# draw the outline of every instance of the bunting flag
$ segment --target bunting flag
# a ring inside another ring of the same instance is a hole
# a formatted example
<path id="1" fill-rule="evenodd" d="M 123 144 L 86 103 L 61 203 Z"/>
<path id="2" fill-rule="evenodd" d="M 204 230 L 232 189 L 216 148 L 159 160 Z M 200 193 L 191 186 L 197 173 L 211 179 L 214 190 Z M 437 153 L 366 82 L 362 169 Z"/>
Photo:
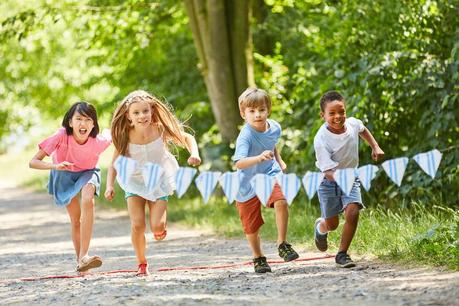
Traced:
<path id="1" fill-rule="evenodd" d="M 312 199 L 317 190 L 322 182 L 324 178 L 324 174 L 320 172 L 313 172 L 307 171 L 305 175 L 303 176 L 302 180 L 303 186 L 307 194 L 309 199 Z"/>
<path id="2" fill-rule="evenodd" d="M 188 188 L 192 181 L 197 171 L 196 169 L 188 167 L 180 167 L 175 176 L 176 190 L 176 191 L 178 198 L 181 198 Z"/>
<path id="3" fill-rule="evenodd" d="M 288 205 L 291 205 L 292 202 L 298 193 L 300 188 L 300 181 L 296 175 L 295 173 L 285 174 L 282 173 L 276 177 L 277 181 L 279 184 L 283 193 L 286 198 Z"/>
<path id="4" fill-rule="evenodd" d="M 144 183 L 148 190 L 152 190 L 157 184 L 164 170 L 158 164 L 150 163 L 146 163 L 142 169 L 142 175 L 144 179 Z"/>
<path id="5" fill-rule="evenodd" d="M 195 179 L 195 183 L 203 198 L 204 199 L 204 203 L 207 203 L 216 186 L 216 185 L 221 174 L 221 172 L 201 172 L 197 178 Z"/>
<path id="6" fill-rule="evenodd" d="M 237 172 L 226 172 L 219 178 L 219 182 L 224 192 L 229 204 L 233 203 L 239 190 L 239 186 L 240 184 Z"/>
<path id="7" fill-rule="evenodd" d="M 116 169 L 117 173 L 117 179 L 120 184 L 121 187 L 126 186 L 130 178 L 135 171 L 137 166 L 137 162 L 133 159 L 120 155 L 116 160 L 114 164 L 114 168 Z"/>
<path id="8" fill-rule="evenodd" d="M 260 201 L 264 206 L 266 206 L 269 199 L 273 190 L 275 183 L 275 178 L 271 176 L 263 174 L 256 174 L 251 180 L 251 185 Z"/>
<path id="9" fill-rule="evenodd" d="M 414 156 L 412 157 L 421 168 L 422 170 L 434 179 L 438 168 L 442 158 L 442 153 L 436 149 L 423 153 L 420 153 Z"/>
<path id="10" fill-rule="evenodd" d="M 373 165 L 366 165 L 359 168 L 358 169 L 358 177 L 362 185 L 365 189 L 367 191 L 369 191 L 371 187 L 371 181 L 375 178 L 376 174 L 379 169 L 377 166 Z"/>
<path id="11" fill-rule="evenodd" d="M 382 163 L 382 166 L 386 173 L 392 181 L 400 187 L 409 159 L 406 157 L 400 157 L 402 158 L 391 159 L 393 160 L 388 160 Z"/>
<path id="12" fill-rule="evenodd" d="M 354 180 L 355 182 L 356 173 L 356 169 L 352 168 L 348 168 L 344 169 L 337 169 L 334 173 L 333 175 L 336 182 L 341 189 L 345 194 L 349 196 L 353 186 Z"/>

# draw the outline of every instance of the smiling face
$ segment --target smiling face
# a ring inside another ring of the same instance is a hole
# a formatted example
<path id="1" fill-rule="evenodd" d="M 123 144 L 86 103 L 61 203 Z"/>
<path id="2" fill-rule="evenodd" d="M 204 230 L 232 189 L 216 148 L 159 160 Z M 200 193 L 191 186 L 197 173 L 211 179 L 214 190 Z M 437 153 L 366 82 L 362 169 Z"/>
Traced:
<path id="1" fill-rule="evenodd" d="M 142 100 L 138 102 L 134 102 L 129 105 L 128 113 L 126 114 L 128 119 L 131 123 L 134 128 L 144 128 L 150 125 L 152 121 L 152 110 L 150 104 L 146 101 Z"/>
<path id="2" fill-rule="evenodd" d="M 91 133 L 94 127 L 94 120 L 89 117 L 83 115 L 77 111 L 76 110 L 74 114 L 71 118 L 69 124 L 72 129 L 73 133 L 73 136 L 77 142 L 77 143 L 82 144 L 86 142 Z"/>
<path id="3" fill-rule="evenodd" d="M 346 109 L 344 101 L 334 100 L 325 104 L 324 110 L 321 114 L 321 116 L 328 124 L 327 128 L 333 133 L 338 134 L 344 133 L 345 131 Z"/>
<path id="4" fill-rule="evenodd" d="M 240 113 L 243 119 L 252 127 L 256 130 L 260 132 L 262 132 L 266 131 L 267 127 L 267 123 L 266 123 L 269 113 L 267 106 L 263 103 L 263 104 L 256 106 L 248 106 L 242 111 Z"/>

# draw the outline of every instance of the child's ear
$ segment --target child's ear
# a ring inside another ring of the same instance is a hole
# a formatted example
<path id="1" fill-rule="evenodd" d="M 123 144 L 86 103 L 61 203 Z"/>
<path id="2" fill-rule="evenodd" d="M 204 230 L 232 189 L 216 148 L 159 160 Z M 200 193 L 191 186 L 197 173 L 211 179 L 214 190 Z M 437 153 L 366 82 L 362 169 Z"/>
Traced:
<path id="1" fill-rule="evenodd" d="M 245 116 L 243 111 L 241 109 L 240 114 L 240 115 L 245 121 Z"/>
<path id="2" fill-rule="evenodd" d="M 322 119 L 326 119 L 324 117 L 324 112 L 320 112 L 320 116 Z"/>

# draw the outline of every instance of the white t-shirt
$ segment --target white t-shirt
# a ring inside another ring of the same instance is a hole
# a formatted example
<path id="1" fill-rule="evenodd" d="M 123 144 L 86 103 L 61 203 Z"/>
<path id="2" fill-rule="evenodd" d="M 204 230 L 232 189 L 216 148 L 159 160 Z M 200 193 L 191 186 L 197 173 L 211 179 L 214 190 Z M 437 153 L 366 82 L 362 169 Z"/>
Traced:
<path id="1" fill-rule="evenodd" d="M 359 133 L 363 132 L 365 128 L 361 120 L 352 117 L 348 117 L 345 122 L 346 131 L 341 134 L 335 134 L 327 129 L 327 123 L 325 123 L 321 126 L 314 139 L 314 146 L 316 157 L 316 165 L 322 172 L 333 169 L 355 168 L 358 167 L 359 159 L 358 153 Z"/>

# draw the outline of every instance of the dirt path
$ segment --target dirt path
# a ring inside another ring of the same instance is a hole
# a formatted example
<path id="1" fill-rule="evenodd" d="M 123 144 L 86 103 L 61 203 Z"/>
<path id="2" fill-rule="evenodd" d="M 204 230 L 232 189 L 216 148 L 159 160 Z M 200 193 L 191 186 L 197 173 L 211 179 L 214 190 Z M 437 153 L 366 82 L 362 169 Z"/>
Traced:
<path id="1" fill-rule="evenodd" d="M 145 278 L 134 277 L 132 273 L 104 274 L 100 272 L 116 270 L 133 270 L 136 266 L 129 235 L 129 220 L 125 212 L 98 209 L 92 244 L 92 252 L 104 257 L 104 263 L 99 272 L 78 278 L 45 279 L 33 281 L 20 281 L 19 278 L 55 275 L 76 276 L 74 257 L 69 231 L 69 224 L 65 211 L 54 206 L 47 195 L 34 193 L 2 184 L 0 188 L 0 304 L 58 305 L 89 304 L 115 305 L 119 304 L 196 305 L 225 305 L 229 304 L 246 305 L 258 304 L 271 305 L 326 305 L 330 304 L 379 305 L 459 305 L 459 272 L 454 273 L 422 268 L 403 268 L 360 259 L 359 268 L 347 270 L 335 268 L 333 259 L 272 264 L 273 274 L 255 275 L 251 266 L 245 265 L 222 269 L 162 271 L 166 268 L 221 265 L 231 263 L 242 263 L 248 260 L 248 247 L 244 239 L 223 239 L 206 232 L 174 226 L 170 226 L 168 239 L 161 242 L 154 242 L 148 233 L 148 254 L 153 276 Z M 264 248 L 269 260 L 279 261 L 274 244 L 265 242 Z M 324 254 L 299 250 L 301 258 L 318 257 Z"/>

